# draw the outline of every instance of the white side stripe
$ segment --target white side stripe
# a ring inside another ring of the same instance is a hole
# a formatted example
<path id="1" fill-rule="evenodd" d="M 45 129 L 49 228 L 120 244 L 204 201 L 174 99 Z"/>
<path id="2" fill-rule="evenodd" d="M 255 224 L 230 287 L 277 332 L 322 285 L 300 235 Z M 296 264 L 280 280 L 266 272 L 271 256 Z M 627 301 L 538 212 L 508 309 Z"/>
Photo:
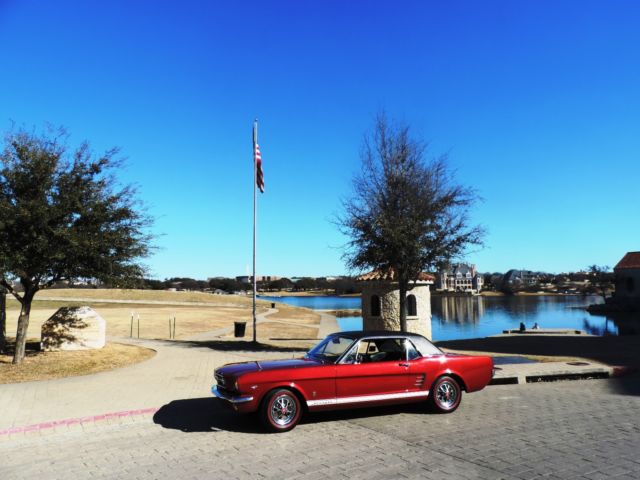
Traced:
<path id="1" fill-rule="evenodd" d="M 429 395 L 429 391 L 414 391 L 412 392 L 404 392 L 389 394 L 366 395 L 349 397 L 340 397 L 332 399 L 314 400 L 308 400 L 306 404 L 310 407 L 317 406 L 335 405 L 351 403 L 371 402 L 388 400 L 412 398 L 422 397 L 426 397 Z"/>

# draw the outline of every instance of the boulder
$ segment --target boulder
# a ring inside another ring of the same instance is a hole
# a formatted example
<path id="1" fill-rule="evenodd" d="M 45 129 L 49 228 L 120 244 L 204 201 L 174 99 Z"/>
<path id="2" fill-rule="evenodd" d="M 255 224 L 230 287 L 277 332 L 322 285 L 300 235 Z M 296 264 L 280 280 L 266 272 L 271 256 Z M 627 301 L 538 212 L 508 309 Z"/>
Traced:
<path id="1" fill-rule="evenodd" d="M 106 334 L 106 321 L 96 312 L 88 306 L 81 307 L 62 307 L 42 325 L 41 334 L 41 348 L 45 351 L 98 349 L 104 347 Z"/>

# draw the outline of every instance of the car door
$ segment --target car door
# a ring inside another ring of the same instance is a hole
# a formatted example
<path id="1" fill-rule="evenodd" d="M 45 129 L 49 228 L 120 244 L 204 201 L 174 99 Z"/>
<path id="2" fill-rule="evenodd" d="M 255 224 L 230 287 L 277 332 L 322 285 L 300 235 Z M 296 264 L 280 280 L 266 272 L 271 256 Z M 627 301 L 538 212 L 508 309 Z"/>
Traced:
<path id="1" fill-rule="evenodd" d="M 345 357 L 344 362 L 336 365 L 336 404 L 350 404 L 384 402 L 404 398 L 409 390 L 410 375 L 404 339 L 400 337 L 384 337 L 382 338 L 369 338 L 361 339 Z"/>
<path id="2" fill-rule="evenodd" d="M 415 396 L 419 396 L 419 392 L 423 392 L 426 397 L 428 390 L 434 379 L 433 375 L 436 365 L 427 357 L 423 357 L 410 339 L 406 339 L 405 344 L 407 352 L 407 358 L 409 366 L 408 385 L 409 392 L 415 392 Z"/>

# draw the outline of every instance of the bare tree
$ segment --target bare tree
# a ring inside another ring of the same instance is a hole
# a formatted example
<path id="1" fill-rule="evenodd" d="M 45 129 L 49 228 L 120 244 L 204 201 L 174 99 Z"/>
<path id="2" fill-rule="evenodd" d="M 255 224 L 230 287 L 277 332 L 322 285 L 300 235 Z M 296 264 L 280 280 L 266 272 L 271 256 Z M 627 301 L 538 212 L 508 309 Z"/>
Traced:
<path id="1" fill-rule="evenodd" d="M 390 124 L 384 115 L 378 115 L 372 134 L 365 137 L 361 153 L 362 169 L 353 179 L 353 191 L 351 197 L 343 201 L 343 212 L 336 221 L 342 230 L 350 239 L 343 254 L 349 268 L 360 270 L 367 268 L 392 271 L 400 292 L 400 329 L 406 332 L 406 293 L 412 287 L 423 270 L 443 268 L 453 258 L 460 257 L 469 245 L 481 245 L 484 232 L 483 227 L 470 225 L 468 213 L 470 208 L 479 198 L 474 190 L 456 183 L 446 155 L 426 160 L 426 143 L 414 139 L 410 136 L 408 126 Z"/>
<path id="2" fill-rule="evenodd" d="M 614 275 L 609 266 L 599 266 L 594 264 L 587 267 L 587 271 L 590 275 L 589 282 L 594 294 L 601 295 L 604 301 L 606 301 L 606 297 L 607 291 L 613 290 Z"/>

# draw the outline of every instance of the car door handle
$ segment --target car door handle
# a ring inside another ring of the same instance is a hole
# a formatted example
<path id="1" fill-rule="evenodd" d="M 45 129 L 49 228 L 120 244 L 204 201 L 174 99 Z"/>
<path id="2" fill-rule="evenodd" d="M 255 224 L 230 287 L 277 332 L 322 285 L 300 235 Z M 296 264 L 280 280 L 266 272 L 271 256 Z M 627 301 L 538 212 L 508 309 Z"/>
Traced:
<path id="1" fill-rule="evenodd" d="M 409 364 L 407 363 L 399 363 L 399 366 L 405 367 L 409 367 Z"/>

